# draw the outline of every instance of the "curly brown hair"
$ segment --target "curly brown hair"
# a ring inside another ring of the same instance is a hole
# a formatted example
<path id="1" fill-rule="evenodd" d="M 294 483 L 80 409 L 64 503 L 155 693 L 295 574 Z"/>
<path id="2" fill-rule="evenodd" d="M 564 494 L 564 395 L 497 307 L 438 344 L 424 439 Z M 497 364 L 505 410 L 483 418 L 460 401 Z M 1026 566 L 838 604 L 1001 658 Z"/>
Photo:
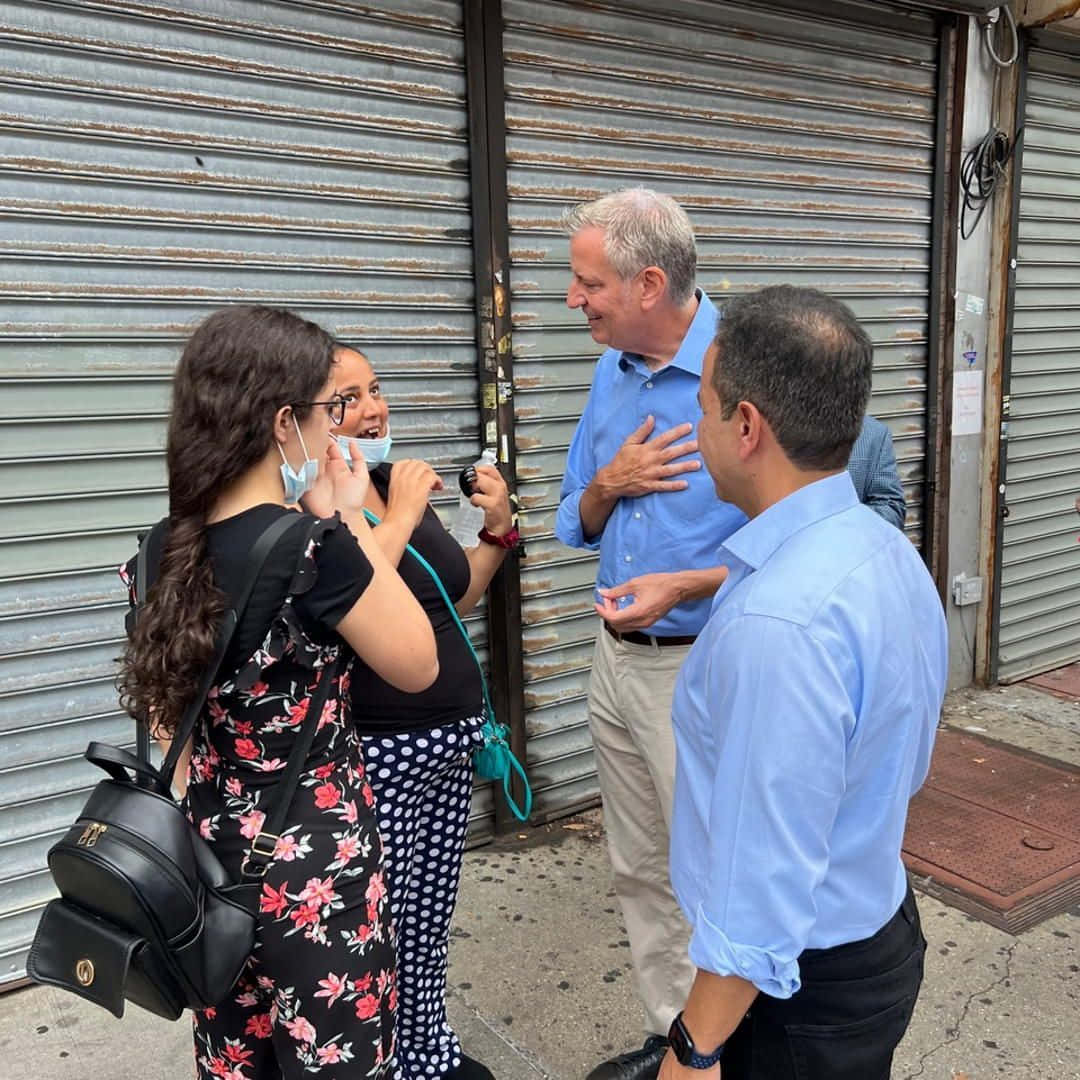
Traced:
<path id="1" fill-rule="evenodd" d="M 187 343 L 175 373 L 166 448 L 169 500 L 168 526 L 157 579 L 151 587 L 121 661 L 117 682 L 123 707 L 135 717 L 151 718 L 155 735 L 173 736 L 213 654 L 225 597 L 216 586 L 206 547 L 206 521 L 217 499 L 246 472 L 260 463 L 273 445 L 274 416 L 283 405 L 291 404 L 298 421 L 311 411 L 294 403 L 314 401 L 329 379 L 336 342 L 323 328 L 286 310 L 264 306 L 235 306 L 216 312 L 199 325 Z"/>

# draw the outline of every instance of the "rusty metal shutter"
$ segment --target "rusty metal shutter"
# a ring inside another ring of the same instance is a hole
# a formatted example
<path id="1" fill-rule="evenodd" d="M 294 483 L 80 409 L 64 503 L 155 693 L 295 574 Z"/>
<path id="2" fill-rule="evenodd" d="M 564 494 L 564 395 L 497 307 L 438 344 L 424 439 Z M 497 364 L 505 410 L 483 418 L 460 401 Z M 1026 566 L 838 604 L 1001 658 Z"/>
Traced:
<path id="1" fill-rule="evenodd" d="M 170 375 L 187 330 L 210 311 L 229 302 L 262 300 L 296 309 L 370 352 L 394 409 L 395 444 L 403 455 L 424 456 L 452 476 L 479 446 L 462 17 L 458 0 L 392 0 L 379 4 L 225 0 L 57 2 L 7 2 L 0 13 L 0 385 L 0 887 L 0 984 L 19 978 L 40 907 L 52 893 L 43 858 L 50 843 L 75 815 L 97 773 L 79 757 L 90 738 L 128 743 L 132 725 L 117 709 L 112 666 L 121 644 L 124 601 L 114 568 L 134 550 L 136 531 L 156 519 L 165 507 L 162 445 Z M 493 830 L 490 787 L 474 804 L 473 838 Z"/>
<path id="2" fill-rule="evenodd" d="M 671 194 L 687 208 L 699 236 L 700 283 L 713 298 L 785 281 L 822 288 L 850 303 L 876 342 L 873 412 L 892 428 L 909 504 L 908 528 L 913 542 L 920 543 L 927 400 L 926 384 L 938 43 L 934 18 L 877 4 L 831 3 L 815 15 L 794 6 L 676 0 L 667 4 L 507 0 L 504 9 L 518 478 L 529 544 L 522 580 L 530 768 L 539 816 L 557 814 L 594 797 L 597 789 L 584 703 L 597 623 L 591 609 L 594 557 L 563 547 L 552 535 L 567 446 L 585 400 L 599 350 L 564 301 L 568 278 L 568 244 L 557 227 L 561 210 L 573 203 L 625 185 L 642 184 Z"/>
<path id="3" fill-rule="evenodd" d="M 1064 35 L 1038 35 L 1028 51 L 1013 301 L 1007 440 L 1004 444 L 1007 516 L 1002 534 L 997 647 L 998 679 L 1007 682 L 1080 659 L 1080 564 L 1077 557 L 1077 518 L 1074 504 L 1080 488 L 1080 297 L 1080 44 Z"/>

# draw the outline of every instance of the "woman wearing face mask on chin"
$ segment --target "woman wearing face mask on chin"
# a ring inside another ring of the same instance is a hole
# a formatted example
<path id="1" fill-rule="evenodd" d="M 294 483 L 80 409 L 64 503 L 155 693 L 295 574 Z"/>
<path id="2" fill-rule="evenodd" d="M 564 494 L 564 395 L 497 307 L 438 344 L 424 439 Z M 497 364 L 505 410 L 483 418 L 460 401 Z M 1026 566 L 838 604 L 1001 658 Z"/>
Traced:
<path id="1" fill-rule="evenodd" d="M 332 338 L 321 328 L 281 309 L 244 306 L 218 311 L 193 332 L 176 371 L 167 444 L 169 523 L 146 560 L 150 587 L 121 664 L 121 699 L 134 715 L 151 717 L 151 729 L 166 748 L 214 653 L 214 644 L 223 611 L 238 601 L 257 539 L 284 516 L 294 520 L 269 551 L 174 777 L 183 807 L 235 882 L 257 837 L 273 852 L 264 875 L 254 951 L 226 1000 L 194 1015 L 196 1068 L 201 1080 L 242 1074 L 247 1080 L 386 1077 L 392 1060 L 396 998 L 394 949 L 374 805 L 350 711 L 349 679 L 354 659 L 403 692 L 422 692 L 437 676 L 435 641 L 428 618 L 375 542 L 362 514 L 368 476 L 349 471 L 329 433 L 344 414 Z M 263 832 L 286 761 L 325 676 L 331 680 L 317 731 L 279 837 Z M 125 570 L 134 598 L 135 559 Z M 286 508 L 299 500 L 304 512 Z"/>
<path id="2" fill-rule="evenodd" d="M 507 486 L 496 468 L 478 465 L 473 501 L 485 511 L 485 531 L 474 547 L 463 549 L 444 528 L 428 500 L 443 484 L 430 465 L 414 459 L 386 463 L 390 445 L 389 410 L 369 361 L 357 350 L 338 348 L 339 385 L 349 404 L 338 436 L 357 473 L 370 470 L 371 482 L 363 504 L 379 519 L 374 538 L 424 608 L 435 630 L 440 666 L 439 679 L 420 694 L 400 693 L 374 672 L 358 669 L 353 680 L 354 717 L 361 735 L 386 853 L 388 889 L 398 935 L 399 985 L 397 1076 L 402 1080 L 492 1080 L 493 1074 L 482 1064 L 466 1056 L 446 1020 L 445 999 L 449 929 L 457 894 L 473 784 L 472 751 L 482 742 L 483 700 L 479 674 L 473 657 L 432 578 L 405 549 L 410 543 L 438 574 L 461 616 L 474 608 L 515 540 Z"/>

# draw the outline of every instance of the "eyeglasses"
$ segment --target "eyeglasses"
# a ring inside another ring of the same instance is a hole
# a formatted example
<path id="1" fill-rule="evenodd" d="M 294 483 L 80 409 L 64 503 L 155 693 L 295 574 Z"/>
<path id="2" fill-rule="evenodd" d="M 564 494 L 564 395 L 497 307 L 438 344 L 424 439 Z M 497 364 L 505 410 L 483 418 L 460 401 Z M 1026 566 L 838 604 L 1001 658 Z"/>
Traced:
<path id="1" fill-rule="evenodd" d="M 320 401 L 293 403 L 293 408 L 298 408 L 322 406 L 327 408 L 332 426 L 340 426 L 344 420 L 348 401 L 343 395 L 337 394 L 329 401 Z"/>

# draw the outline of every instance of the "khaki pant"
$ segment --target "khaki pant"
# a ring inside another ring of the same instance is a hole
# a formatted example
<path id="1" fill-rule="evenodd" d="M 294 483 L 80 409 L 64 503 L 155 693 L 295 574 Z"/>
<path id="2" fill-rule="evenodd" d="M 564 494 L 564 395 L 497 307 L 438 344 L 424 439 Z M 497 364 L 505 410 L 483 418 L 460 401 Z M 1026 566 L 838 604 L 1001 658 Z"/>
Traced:
<path id="1" fill-rule="evenodd" d="M 684 1006 L 695 971 L 688 957 L 689 929 L 671 889 L 668 862 L 675 768 L 675 748 L 670 708 L 677 674 L 691 646 L 639 645 L 621 642 L 602 629 L 598 636 L 589 689 L 589 719 L 604 810 L 604 819 L 616 892 L 621 905 L 631 949 L 637 991 L 644 1005 L 646 1033 L 666 1035 L 674 1016 Z"/>

